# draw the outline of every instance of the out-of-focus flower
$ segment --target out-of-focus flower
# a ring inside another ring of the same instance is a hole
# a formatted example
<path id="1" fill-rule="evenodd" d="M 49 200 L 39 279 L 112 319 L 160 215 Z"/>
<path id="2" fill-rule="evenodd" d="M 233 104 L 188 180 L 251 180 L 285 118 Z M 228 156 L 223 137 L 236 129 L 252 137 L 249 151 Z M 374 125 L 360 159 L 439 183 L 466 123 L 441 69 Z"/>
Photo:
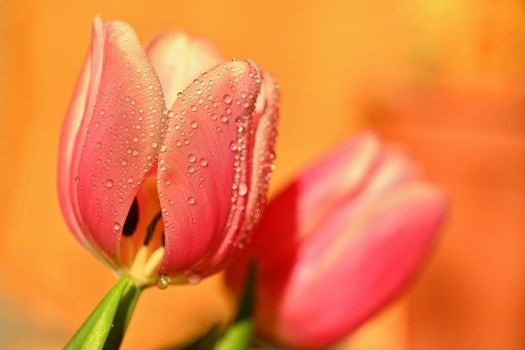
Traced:
<path id="1" fill-rule="evenodd" d="M 416 167 L 401 151 L 383 146 L 373 134 L 363 134 L 348 141 L 305 172 L 269 204 L 255 236 L 251 248 L 257 262 L 257 276 L 255 297 L 257 329 L 264 335 L 287 345 L 297 347 L 322 347 L 337 341 L 363 322 L 394 296 L 418 267 L 430 248 L 445 211 L 445 199 L 440 191 L 420 180 Z M 241 260 L 228 270 L 228 282 L 237 289 L 241 282 L 246 261 Z"/>
<path id="2" fill-rule="evenodd" d="M 214 65 L 222 59 L 206 42 L 191 39 L 180 33 L 167 33 L 154 40 L 144 51 L 132 28 L 124 22 L 103 22 L 96 17 L 93 27 L 91 46 L 63 125 L 60 145 L 58 183 L 61 207 L 69 227 L 80 242 L 122 274 L 129 274 L 137 283 L 145 285 L 156 282 L 161 288 L 170 283 L 196 282 L 220 269 L 243 244 L 260 215 L 271 173 L 278 112 L 278 96 L 273 79 L 251 62 L 235 61 Z"/>

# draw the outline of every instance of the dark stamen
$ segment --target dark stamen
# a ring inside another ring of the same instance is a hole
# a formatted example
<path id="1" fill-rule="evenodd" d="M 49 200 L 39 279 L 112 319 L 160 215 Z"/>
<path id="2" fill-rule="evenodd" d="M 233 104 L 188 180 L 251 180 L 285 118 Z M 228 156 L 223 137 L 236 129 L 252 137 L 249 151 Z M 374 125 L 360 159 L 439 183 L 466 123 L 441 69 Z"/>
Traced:
<path id="1" fill-rule="evenodd" d="M 136 230 L 139 219 L 139 211 L 138 202 L 136 198 L 135 197 L 129 211 L 125 222 L 123 228 L 123 235 L 126 236 L 131 236 L 135 231 Z"/>
<path id="2" fill-rule="evenodd" d="M 152 237 L 155 229 L 158 222 L 162 216 L 161 212 L 159 211 L 153 218 L 149 225 L 147 229 L 146 234 L 144 241 L 144 246 L 147 246 L 151 240 Z"/>

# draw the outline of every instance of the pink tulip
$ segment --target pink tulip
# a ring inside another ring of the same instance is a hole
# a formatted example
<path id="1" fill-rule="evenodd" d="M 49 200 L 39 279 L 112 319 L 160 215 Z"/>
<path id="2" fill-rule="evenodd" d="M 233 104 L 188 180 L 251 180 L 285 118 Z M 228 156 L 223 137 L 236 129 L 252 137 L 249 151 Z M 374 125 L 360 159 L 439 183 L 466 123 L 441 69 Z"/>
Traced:
<path id="1" fill-rule="evenodd" d="M 216 65 L 222 58 L 205 42 L 188 38 L 184 34 L 173 32 L 161 35 L 144 50 L 132 28 L 127 24 L 119 21 L 103 22 L 97 17 L 93 23 L 91 46 L 65 118 L 60 141 L 58 180 L 60 204 L 69 227 L 79 241 L 121 274 L 128 274 L 139 284 L 147 285 L 156 282 L 163 288 L 169 283 L 196 282 L 222 268 L 249 238 L 252 228 L 258 220 L 263 206 L 271 173 L 279 100 L 273 79 L 250 61 L 232 61 Z"/>
<path id="2" fill-rule="evenodd" d="M 258 330 L 266 336 L 292 347 L 324 347 L 340 339 L 363 322 L 394 296 L 413 274 L 429 251 L 444 214 L 445 202 L 442 193 L 419 179 L 417 169 L 402 152 L 383 146 L 372 134 L 363 134 L 350 140 L 302 174 L 269 204 L 255 235 L 252 248 L 258 262 L 256 289 L 256 323 Z M 228 270 L 228 281 L 239 286 L 245 262 L 240 261 Z"/>

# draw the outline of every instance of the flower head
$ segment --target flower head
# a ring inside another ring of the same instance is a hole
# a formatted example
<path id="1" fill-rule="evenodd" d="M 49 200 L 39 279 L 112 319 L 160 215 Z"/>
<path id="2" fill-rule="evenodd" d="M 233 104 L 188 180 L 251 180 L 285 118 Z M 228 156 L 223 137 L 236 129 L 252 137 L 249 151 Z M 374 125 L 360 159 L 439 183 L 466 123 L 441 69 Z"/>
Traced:
<path id="1" fill-rule="evenodd" d="M 91 46 L 65 118 L 61 136 L 58 172 L 58 184 L 61 207 L 69 227 L 81 243 L 121 273 L 129 274 L 142 284 L 149 284 L 157 279 L 160 287 L 172 282 L 194 282 L 220 269 L 249 238 L 251 229 L 261 214 L 271 173 L 278 114 L 278 97 L 273 79 L 250 61 L 233 61 L 217 64 L 222 58 L 204 41 L 190 39 L 181 33 L 172 32 L 159 36 L 144 50 L 132 28 L 121 21 L 103 22 L 97 17 L 93 25 Z"/>
<path id="2" fill-rule="evenodd" d="M 445 208 L 444 196 L 440 191 L 420 179 L 416 168 L 409 158 L 400 151 L 382 145 L 374 135 L 368 133 L 352 138 L 299 176 L 283 192 L 270 202 L 250 248 L 257 261 L 256 302 L 257 329 L 268 337 L 293 347 L 325 347 L 343 337 L 369 317 L 394 296 L 412 275 L 428 252 L 444 214 Z M 246 260 L 241 259 L 227 269 L 229 284 L 237 290 L 246 266 Z"/>

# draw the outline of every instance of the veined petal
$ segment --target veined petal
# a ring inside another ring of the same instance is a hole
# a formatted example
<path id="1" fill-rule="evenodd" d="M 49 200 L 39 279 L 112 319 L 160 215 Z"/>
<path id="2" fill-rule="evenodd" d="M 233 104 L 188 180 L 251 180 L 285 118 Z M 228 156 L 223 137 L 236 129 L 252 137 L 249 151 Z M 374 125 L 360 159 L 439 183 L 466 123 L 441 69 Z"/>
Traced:
<path id="1" fill-rule="evenodd" d="M 277 129 L 279 114 L 280 95 L 274 79 L 268 72 L 262 72 L 262 81 L 261 92 L 256 103 L 253 123 L 254 127 L 250 134 L 249 149 L 251 153 L 252 164 L 250 178 L 245 190 L 247 194 L 246 213 L 237 231 L 232 231 L 230 236 L 223 240 L 213 256 L 203 268 L 212 271 L 221 269 L 238 250 L 244 248 L 251 240 L 251 234 L 254 229 L 261 219 L 267 198 L 267 194 L 274 167 L 275 153 L 275 144 L 277 136 Z"/>
<path id="2" fill-rule="evenodd" d="M 78 198 L 76 194 L 76 187 L 73 182 L 75 177 L 72 167 L 72 163 L 75 143 L 82 121 L 91 74 L 92 59 L 90 54 L 86 58 L 80 75 L 77 81 L 62 127 L 59 148 L 59 156 L 57 174 L 57 183 L 60 205 L 67 224 L 69 228 L 78 240 L 89 249 L 92 250 L 89 241 L 84 235 L 84 224 L 82 219 L 78 212 Z"/>
<path id="3" fill-rule="evenodd" d="M 97 17 L 94 22 L 91 47 L 86 66 L 64 125 L 61 142 L 61 153 L 59 165 L 59 178 L 62 207 L 66 208 L 65 213 L 73 213 L 89 241 L 102 251 L 108 260 L 114 263 L 118 260 L 118 244 L 123 225 L 132 202 L 147 172 L 151 169 L 162 138 L 162 131 L 164 102 L 160 84 L 132 28 L 125 23 L 116 21 L 104 23 Z M 71 209 L 66 201 L 71 201 Z"/>
<path id="4" fill-rule="evenodd" d="M 165 97 L 167 106 L 171 106 L 176 99 L 178 93 L 188 86 L 195 78 L 215 65 L 223 61 L 223 59 L 216 49 L 209 43 L 204 40 L 191 38 L 181 32 L 175 31 L 170 31 L 162 34 L 150 42 L 146 48 L 146 53 L 150 60 L 152 65 L 159 76 Z"/>
<path id="5" fill-rule="evenodd" d="M 179 95 L 170 113 L 165 143 L 167 150 L 159 155 L 159 192 L 165 226 L 166 255 L 160 272 L 171 274 L 187 274 L 206 275 L 209 271 L 202 266 L 208 266 L 208 261 L 224 240 L 233 245 L 236 234 L 240 231 L 246 212 L 247 201 L 250 196 L 253 146 L 250 142 L 251 134 L 257 132 L 258 123 L 254 115 L 255 104 L 260 91 L 261 77 L 257 67 L 249 62 L 232 61 L 214 67 L 199 77 Z"/>

